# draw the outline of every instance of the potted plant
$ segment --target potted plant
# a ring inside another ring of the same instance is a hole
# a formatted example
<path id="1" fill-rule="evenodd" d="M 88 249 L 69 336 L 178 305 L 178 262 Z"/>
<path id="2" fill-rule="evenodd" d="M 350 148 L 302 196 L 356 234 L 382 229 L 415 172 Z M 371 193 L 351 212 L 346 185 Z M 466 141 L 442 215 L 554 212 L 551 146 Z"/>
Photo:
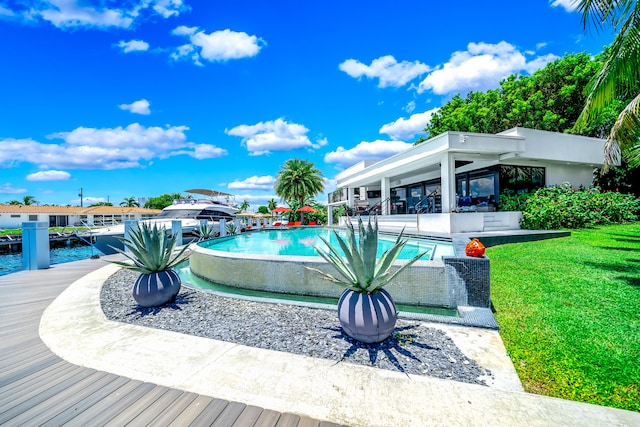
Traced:
<path id="1" fill-rule="evenodd" d="M 341 251 L 322 238 L 328 249 L 315 248 L 317 253 L 336 269 L 337 277 L 314 268 L 309 269 L 319 272 L 324 278 L 345 288 L 338 302 L 338 317 L 344 331 L 352 338 L 367 343 L 383 342 L 394 330 L 397 317 L 395 305 L 390 295 L 383 287 L 391 282 L 403 271 L 423 256 L 426 252 L 421 253 L 394 271 L 391 267 L 406 244 L 406 240 L 402 240 L 403 231 L 400 233 L 394 245 L 377 258 L 378 242 L 378 229 L 377 218 L 372 226 L 370 218 L 366 228 L 359 216 L 358 223 L 359 232 L 357 239 L 353 224 L 348 219 L 346 231 L 346 241 L 334 232 Z"/>
<path id="2" fill-rule="evenodd" d="M 215 226 L 212 224 L 210 224 L 206 221 L 202 221 L 198 227 L 195 231 L 198 236 L 198 241 L 202 241 L 205 240 L 210 239 L 215 236 L 216 232 L 215 231 Z"/>
<path id="3" fill-rule="evenodd" d="M 152 226 L 144 223 L 136 229 L 132 229 L 129 236 L 121 239 L 124 245 L 131 253 L 115 248 L 120 253 L 133 262 L 111 261 L 118 265 L 141 273 L 135 282 L 132 291 L 133 297 L 140 306 L 147 307 L 159 306 L 173 301 L 179 292 L 181 285 L 180 277 L 172 268 L 189 257 L 185 253 L 188 247 L 186 244 L 181 250 L 175 252 L 177 240 L 164 228 L 158 228 L 156 224 Z"/>

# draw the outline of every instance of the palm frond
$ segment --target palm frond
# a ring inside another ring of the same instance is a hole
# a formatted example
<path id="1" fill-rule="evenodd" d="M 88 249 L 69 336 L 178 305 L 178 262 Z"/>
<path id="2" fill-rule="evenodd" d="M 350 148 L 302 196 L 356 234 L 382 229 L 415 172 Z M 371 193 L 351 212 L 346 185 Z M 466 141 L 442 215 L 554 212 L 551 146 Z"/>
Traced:
<path id="1" fill-rule="evenodd" d="M 623 156 L 629 165 L 634 166 L 640 165 L 640 148 L 637 143 L 640 139 L 640 93 L 623 109 L 611 130 L 605 145 L 605 159 L 606 165 L 617 165 Z"/>

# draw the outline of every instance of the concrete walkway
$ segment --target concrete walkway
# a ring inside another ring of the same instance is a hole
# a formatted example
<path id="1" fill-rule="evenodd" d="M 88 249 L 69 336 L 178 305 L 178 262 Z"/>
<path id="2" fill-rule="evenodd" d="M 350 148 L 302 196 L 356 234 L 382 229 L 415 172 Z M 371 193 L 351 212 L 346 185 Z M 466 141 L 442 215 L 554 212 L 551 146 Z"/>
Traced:
<path id="1" fill-rule="evenodd" d="M 420 376 L 407 376 L 402 373 L 267 350 L 110 321 L 105 318 L 100 308 L 99 295 L 102 282 L 117 269 L 108 264 L 75 282 L 46 309 L 41 319 L 40 336 L 53 352 L 71 363 L 177 389 L 347 425 L 368 427 L 450 425 L 531 426 L 610 426 L 640 426 L 640 413 L 534 395 L 523 392 L 497 332 L 432 324 L 444 329 L 466 355 L 494 372 L 496 379 L 491 388 Z"/>

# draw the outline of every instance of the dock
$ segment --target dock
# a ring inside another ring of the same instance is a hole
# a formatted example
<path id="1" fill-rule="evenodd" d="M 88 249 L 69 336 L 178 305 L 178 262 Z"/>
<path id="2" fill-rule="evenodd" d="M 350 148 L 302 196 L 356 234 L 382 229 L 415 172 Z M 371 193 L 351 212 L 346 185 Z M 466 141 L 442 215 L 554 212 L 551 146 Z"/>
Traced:
<path id="1" fill-rule="evenodd" d="M 46 425 L 51 426 L 94 426 L 113 425 L 193 426 L 270 427 L 280 426 L 303 427 L 338 427 L 339 425 L 289 413 L 284 413 L 195 393 L 162 386 L 72 364 L 52 353 L 39 337 L 40 318 L 48 305 L 74 281 L 105 265 L 105 260 L 91 259 L 56 265 L 44 270 L 26 270 L 0 277 L 0 426 Z M 134 360 L 122 360 L 123 363 L 138 363 Z"/>

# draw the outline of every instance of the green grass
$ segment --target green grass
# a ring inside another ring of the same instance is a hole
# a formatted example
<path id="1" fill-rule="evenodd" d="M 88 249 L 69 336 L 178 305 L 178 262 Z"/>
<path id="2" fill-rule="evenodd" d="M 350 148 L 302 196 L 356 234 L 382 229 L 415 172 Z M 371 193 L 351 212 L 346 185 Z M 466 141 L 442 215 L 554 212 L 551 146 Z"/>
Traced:
<path id="1" fill-rule="evenodd" d="M 550 396 L 631 410 L 640 412 L 640 222 L 573 231 L 571 237 L 524 243 L 504 245 L 486 249 L 491 261 L 491 293 L 502 338 L 526 391 Z"/>

